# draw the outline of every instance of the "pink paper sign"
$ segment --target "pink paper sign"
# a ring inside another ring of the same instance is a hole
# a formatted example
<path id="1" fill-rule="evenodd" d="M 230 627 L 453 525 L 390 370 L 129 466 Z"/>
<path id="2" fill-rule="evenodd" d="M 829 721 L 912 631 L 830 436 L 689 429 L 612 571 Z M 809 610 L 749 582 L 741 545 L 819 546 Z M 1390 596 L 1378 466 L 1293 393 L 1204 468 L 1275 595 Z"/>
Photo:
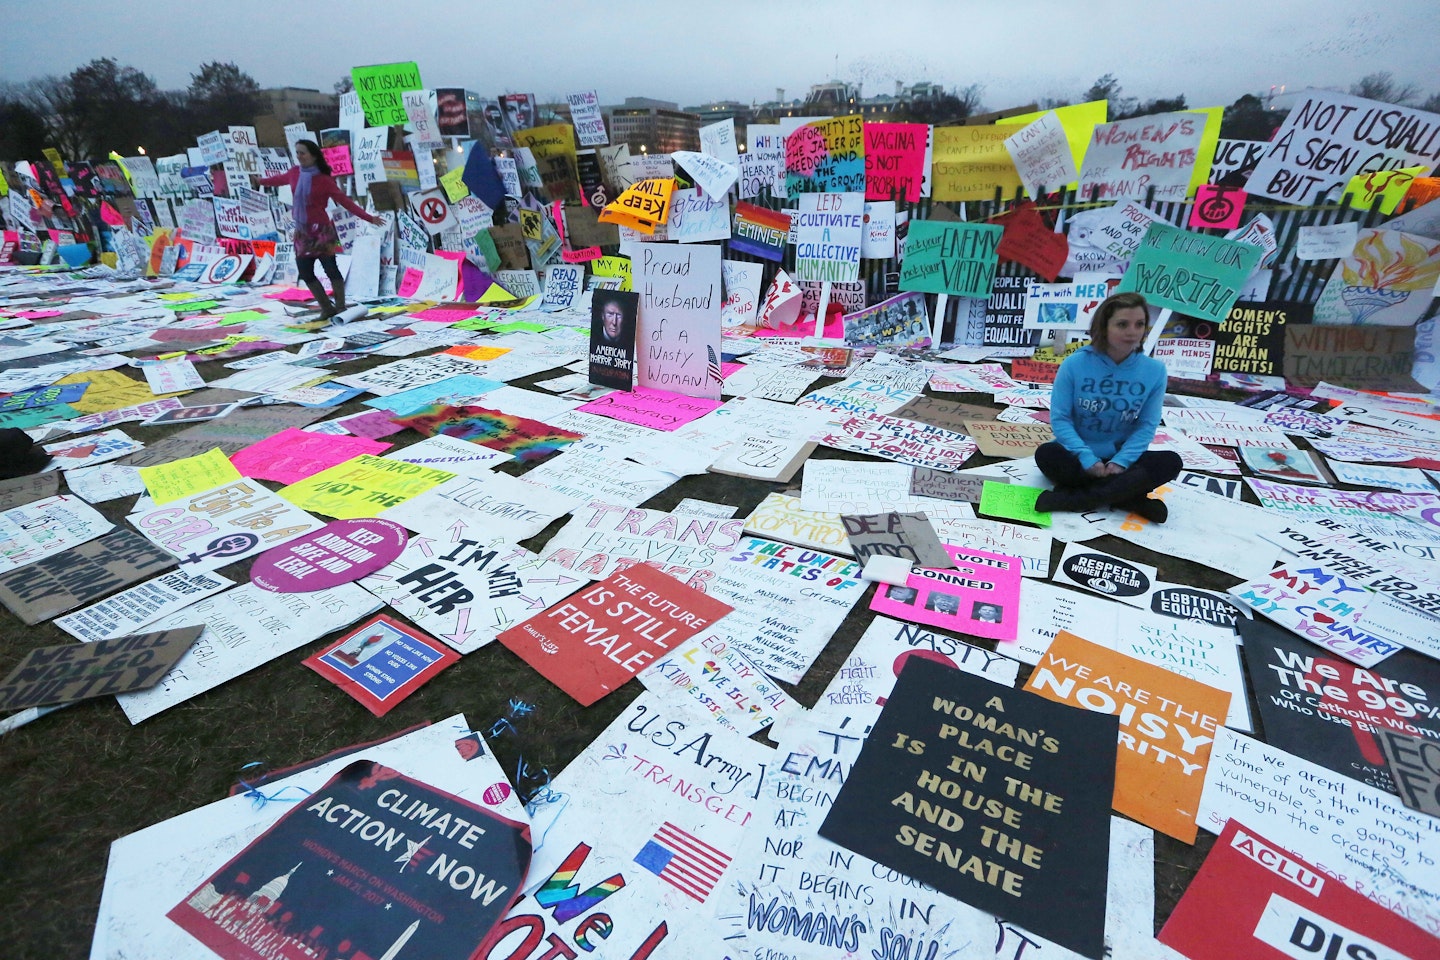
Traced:
<path id="1" fill-rule="evenodd" d="M 1015 640 L 1017 636 L 1022 569 L 1020 558 L 946 545 L 946 550 L 955 564 L 955 570 L 916 568 L 904 586 L 881 585 L 870 605 L 871 610 L 884 615 L 984 638 L 999 640 Z"/>
<path id="2" fill-rule="evenodd" d="M 333 521 L 302 537 L 267 551 L 256 559 L 251 569 L 251 581 L 264 590 L 280 593 L 307 593 L 328 589 L 358 580 L 387 566 L 401 554 L 408 541 L 408 532 L 396 522 L 380 519 L 350 519 Z"/>
<path id="3" fill-rule="evenodd" d="M 238 451 L 230 457 L 232 464 L 246 477 L 292 484 L 362 454 L 380 454 L 392 445 L 361 437 L 313 433 L 294 428 L 290 428 Z"/>
<path id="4" fill-rule="evenodd" d="M 412 267 L 406 268 L 397 291 L 397 295 L 403 297 L 412 297 L 423 279 L 423 271 Z"/>
<path id="5" fill-rule="evenodd" d="M 346 144 L 334 147 L 322 148 L 322 153 L 333 174 L 337 176 L 349 175 L 353 173 L 350 149 Z"/>
<path id="6" fill-rule="evenodd" d="M 638 387 L 632 391 L 618 390 L 578 407 L 581 411 L 663 431 L 672 431 L 720 407 L 722 401 L 691 397 L 667 391 Z"/>

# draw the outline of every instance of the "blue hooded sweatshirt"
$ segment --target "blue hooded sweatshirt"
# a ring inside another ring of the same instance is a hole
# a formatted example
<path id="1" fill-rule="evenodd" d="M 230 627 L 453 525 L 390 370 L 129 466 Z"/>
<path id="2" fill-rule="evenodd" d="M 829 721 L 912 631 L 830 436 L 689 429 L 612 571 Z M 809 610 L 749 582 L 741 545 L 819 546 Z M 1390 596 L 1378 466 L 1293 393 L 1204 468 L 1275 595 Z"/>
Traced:
<path id="1" fill-rule="evenodd" d="M 1103 460 L 1127 469 L 1147 450 L 1159 425 L 1168 375 L 1163 364 L 1137 350 L 1118 364 L 1095 346 L 1085 346 L 1062 362 L 1052 390 L 1051 427 L 1056 440 L 1079 459 L 1081 467 L 1086 469 Z"/>

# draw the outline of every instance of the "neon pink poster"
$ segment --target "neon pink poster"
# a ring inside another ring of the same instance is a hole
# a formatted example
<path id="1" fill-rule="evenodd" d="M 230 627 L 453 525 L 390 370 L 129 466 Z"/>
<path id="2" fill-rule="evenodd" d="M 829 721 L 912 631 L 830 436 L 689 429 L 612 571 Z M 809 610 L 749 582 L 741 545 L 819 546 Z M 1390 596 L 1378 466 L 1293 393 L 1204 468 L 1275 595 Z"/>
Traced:
<path id="1" fill-rule="evenodd" d="M 983 638 L 1014 641 L 1017 637 L 1022 565 L 1020 558 L 946 545 L 946 550 L 956 567 L 952 571 L 917 567 L 903 586 L 881 584 L 869 606 L 875 612 L 897 618 Z"/>

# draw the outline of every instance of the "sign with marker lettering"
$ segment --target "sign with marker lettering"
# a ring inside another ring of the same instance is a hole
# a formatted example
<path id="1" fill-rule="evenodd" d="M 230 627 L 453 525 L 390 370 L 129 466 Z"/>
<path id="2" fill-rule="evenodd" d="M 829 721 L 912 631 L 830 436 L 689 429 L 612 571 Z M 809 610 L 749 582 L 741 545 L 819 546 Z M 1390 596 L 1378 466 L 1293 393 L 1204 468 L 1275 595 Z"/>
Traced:
<path id="1" fill-rule="evenodd" d="M 637 332 L 637 385 L 698 397 L 720 400 L 723 381 L 720 364 L 722 291 L 721 274 L 722 250 L 717 246 L 646 243 L 633 264 L 635 289 L 640 295 Z"/>
<path id="2" fill-rule="evenodd" d="M 1150 225 L 1116 292 L 1140 292 L 1153 305 L 1217 323 L 1227 318 L 1247 280 L 1259 264 L 1264 250 L 1250 244 L 1197 234 L 1157 221 Z"/>
<path id="3" fill-rule="evenodd" d="M 899 290 L 973 297 L 990 297 L 1002 229 L 999 225 L 943 222 L 920 220 L 910 222 L 899 286 Z"/>
<path id="4" fill-rule="evenodd" d="M 640 670 L 732 611 L 732 607 L 648 566 L 637 563 L 498 635 L 497 639 L 584 706 L 590 706 L 632 678 Z"/>
<path id="5" fill-rule="evenodd" d="M 423 88 L 417 63 L 407 62 L 355 67 L 351 70 L 352 81 L 364 113 L 367 127 L 384 127 L 407 124 L 408 118 L 402 95 L 405 91 L 419 90 Z"/>
<path id="6" fill-rule="evenodd" d="M 819 830 L 819 835 L 1002 919 L 1012 921 L 1088 958 L 1103 956 L 1110 813 L 1119 725 L 1115 717 L 1074 709 L 1022 691 L 1013 691 L 921 656 L 909 656 L 866 743 Z"/>

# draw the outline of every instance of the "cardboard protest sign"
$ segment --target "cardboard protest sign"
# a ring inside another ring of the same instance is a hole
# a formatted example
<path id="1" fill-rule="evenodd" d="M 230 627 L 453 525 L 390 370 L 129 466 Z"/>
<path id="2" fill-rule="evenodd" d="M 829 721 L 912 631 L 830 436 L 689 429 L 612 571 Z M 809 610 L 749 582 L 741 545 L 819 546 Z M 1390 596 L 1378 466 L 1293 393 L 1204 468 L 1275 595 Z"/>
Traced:
<path id="1" fill-rule="evenodd" d="M 968 421 L 966 431 L 978 444 L 980 453 L 986 456 L 1016 458 L 1032 456 L 1039 446 L 1054 439 L 1049 424 L 1006 423 L 995 421 Z"/>
<path id="2" fill-rule="evenodd" d="M 1261 249 L 1249 244 L 1196 234 L 1158 221 L 1150 225 L 1116 292 L 1140 292 L 1153 305 L 1215 322 L 1223 321 L 1229 314 L 1247 279 L 1259 264 L 1262 254 Z"/>
<path id="3" fill-rule="evenodd" d="M 900 281 L 900 290 L 959 295 L 963 297 L 986 297 L 990 295 L 1003 227 L 987 224 L 956 224 L 919 220 L 910 223 Z"/>
<path id="4" fill-rule="evenodd" d="M 534 554 L 497 538 L 485 543 L 465 536 L 463 526 L 437 545 L 433 538 L 412 537 L 399 559 L 363 580 L 360 586 L 461 653 L 468 653 L 493 641 L 498 633 L 534 611 L 546 609 L 573 591 L 582 581 L 557 566 L 543 562 Z"/>
<path id="5" fill-rule="evenodd" d="M 166 505 L 144 504 L 127 519 L 142 534 L 177 557 L 185 571 L 210 570 L 253 555 L 273 546 L 289 541 L 323 524 L 254 481 L 239 480 L 173 501 Z"/>
<path id="6" fill-rule="evenodd" d="M 1440 754 L 1435 745 L 1424 737 L 1407 735 L 1392 730 L 1380 729 L 1375 734 L 1382 747 L 1388 769 L 1403 802 L 1409 807 L 1434 817 L 1440 817 Z"/>
<path id="7" fill-rule="evenodd" d="M 379 615 L 345 635 L 325 649 L 303 661 L 305 665 L 338 685 L 376 716 L 383 716 L 447 666 L 460 659 L 460 655 L 418 631 L 384 615 Z"/>
<path id="8" fill-rule="evenodd" d="M 408 945 L 417 955 L 481 954 L 498 939 L 496 926 L 518 897 L 530 858 L 530 827 L 367 759 L 352 763 L 280 819 L 166 914 L 169 918 L 219 954 L 237 956 L 271 950 L 338 953 L 341 943 L 375 957 Z M 398 871 L 394 847 L 406 843 Z M 357 815 L 365 820 L 358 826 L 348 826 Z"/>
<path id="9" fill-rule="evenodd" d="M 732 607 L 647 566 L 637 565 L 616 573 L 565 601 L 499 634 L 496 638 L 584 706 L 589 706 L 620 686 L 660 655 L 731 612 Z"/>
<path id="10" fill-rule="evenodd" d="M 848 556 L 852 554 L 846 531 L 839 514 L 806 510 L 802 508 L 800 498 L 771 492 L 744 521 L 744 532 L 811 548 Z"/>
<path id="11" fill-rule="evenodd" d="M 55 495 L 58 488 L 59 474 L 50 472 L 0 480 L 0 511 L 7 511 L 16 507 Z"/>
<path id="12" fill-rule="evenodd" d="M 607 291 L 593 295 L 588 375 L 590 383 L 629 391 L 633 382 L 635 358 L 635 339 L 639 294 L 631 292 Z"/>
<path id="13" fill-rule="evenodd" d="M 1323 655 L 1313 645 L 1262 619 L 1240 621 L 1239 626 L 1268 743 L 1381 790 L 1404 794 L 1386 766 L 1381 734 L 1388 730 L 1411 736 L 1440 738 L 1440 719 L 1432 716 L 1434 691 L 1440 690 L 1440 666 L 1433 659 L 1410 650 L 1397 653 L 1378 666 L 1368 668 Z"/>
<path id="14" fill-rule="evenodd" d="M 60 495 L 31 502 L 0 512 L 0 574 L 94 539 L 111 530 L 114 526 L 98 512 L 74 496 Z"/>
<path id="15" fill-rule="evenodd" d="M 873 730 L 818 832 L 821 836 L 1089 957 L 1103 956 L 1104 896 L 1112 780 L 1105 772 L 1115 758 L 1116 719 L 1078 711 L 974 677 L 918 656 L 906 663 Z M 1069 909 L 1055 911 L 1056 898 L 1063 898 Z"/>
<path id="16" fill-rule="evenodd" d="M 315 531 L 268 551 L 256 559 L 250 570 L 250 581 L 263 589 L 275 592 L 312 592 L 355 581 L 387 565 L 400 555 L 408 540 L 407 532 L 396 522 L 381 519 L 335 520 Z"/>
<path id="17" fill-rule="evenodd" d="M 191 626 L 88 643 L 32 648 L 9 675 L 0 681 L 0 711 L 58 705 L 98 696 L 120 694 L 147 688 L 160 680 L 201 634 L 203 627 Z"/>
<path id="18" fill-rule="evenodd" d="M 1327 874 L 1325 882 L 1352 889 L 1424 929 L 1432 939 L 1440 930 L 1440 910 L 1428 893 L 1440 884 L 1440 870 L 1425 851 L 1440 838 L 1440 819 L 1415 815 L 1396 796 L 1332 772 L 1303 758 L 1221 727 L 1216 735 L 1201 802 L 1199 825 L 1212 833 L 1223 830 L 1231 821 L 1312 862 L 1344 864 L 1346 869 Z M 1354 849 L 1376 850 L 1377 856 L 1356 855 Z"/>
<path id="19" fill-rule="evenodd" d="M 365 115 L 366 127 L 384 127 L 407 124 L 408 118 L 402 97 L 403 92 L 423 89 L 418 67 L 414 61 L 355 67 L 351 68 L 351 77 Z"/>
<path id="20" fill-rule="evenodd" d="M 1302 205 L 1313 205 L 1324 199 L 1335 201 L 1352 176 L 1367 170 L 1392 169 L 1422 164 L 1433 167 L 1440 158 L 1440 143 L 1433 134 L 1440 125 L 1440 115 L 1330 91 L 1308 90 L 1271 139 L 1247 184 L 1250 193 L 1280 201 Z"/>
<path id="21" fill-rule="evenodd" d="M 1115 782 L 1114 809 L 1186 843 L 1193 843 L 1197 834 L 1196 817 L 1214 730 L 1225 723 L 1230 694 L 1142 661 L 1118 653 L 1061 630 L 1022 689 L 1058 702 L 1120 718 L 1119 746 Z"/>
<path id="22" fill-rule="evenodd" d="M 935 127 L 933 133 L 931 198 L 938 202 L 977 200 L 994 200 L 998 197 L 1009 198 L 1017 192 L 1022 182 L 1006 146 L 1006 140 L 1015 131 L 1009 126 L 966 125 Z"/>
<path id="23" fill-rule="evenodd" d="M 862 515 L 841 515 L 854 557 L 863 565 L 872 557 L 899 557 L 920 566 L 936 568 L 949 568 L 953 565 L 925 515 L 920 513 L 902 513 L 893 511 L 884 514 Z"/>
<path id="24" fill-rule="evenodd" d="M 402 503 L 407 499 L 455 476 L 447 471 L 363 454 L 283 488 L 278 495 L 305 510 L 311 510 L 338 519 L 350 519 L 374 517 L 384 510 Z"/>
<path id="25" fill-rule="evenodd" d="M 174 556 L 150 543 L 140 535 L 128 530 L 117 530 L 102 537 L 41 559 L 0 575 L 0 602 L 28 624 L 36 624 L 135 582 L 155 575 L 176 565 Z"/>
<path id="26" fill-rule="evenodd" d="M 1232 957 L 1306 957 L 1327 951 L 1339 956 L 1421 957 L 1434 950 L 1434 938 L 1414 924 L 1359 895 L 1310 862 L 1258 834 L 1239 820 L 1230 820 L 1157 938 L 1193 960 L 1220 960 Z"/>
<path id="27" fill-rule="evenodd" d="M 984 638 L 1004 641 L 1016 638 L 1023 563 L 1017 558 L 954 546 L 945 546 L 954 566 L 953 571 L 919 567 L 907 578 L 905 586 L 889 586 L 872 597 L 870 608 L 881 614 Z"/>

